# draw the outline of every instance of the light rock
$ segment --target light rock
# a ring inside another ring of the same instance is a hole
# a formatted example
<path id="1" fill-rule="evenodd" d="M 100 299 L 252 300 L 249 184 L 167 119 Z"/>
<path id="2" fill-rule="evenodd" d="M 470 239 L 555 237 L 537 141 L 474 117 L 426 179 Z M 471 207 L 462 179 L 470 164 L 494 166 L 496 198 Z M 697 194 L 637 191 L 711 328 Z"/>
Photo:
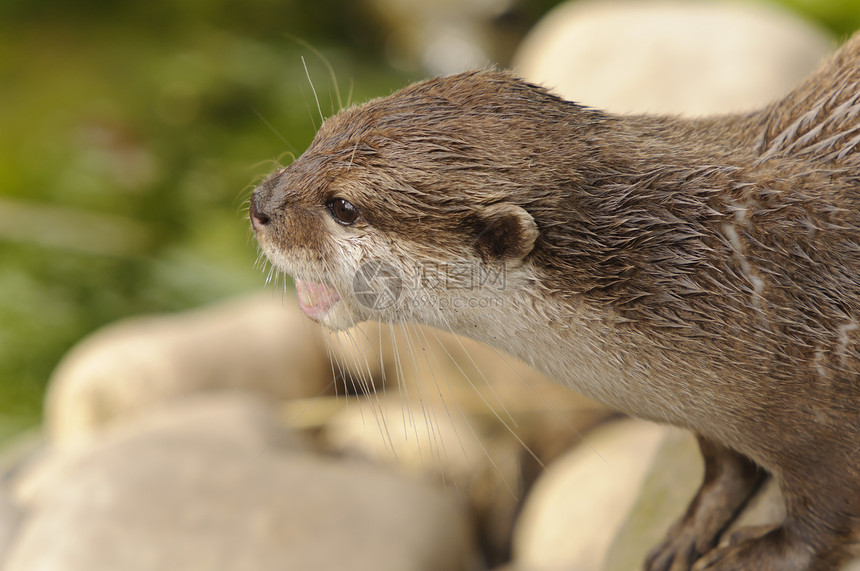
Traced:
<path id="1" fill-rule="evenodd" d="M 497 20 L 514 6 L 514 0 L 436 0 L 429 2 L 422 0 L 364 0 L 369 12 L 373 12 L 387 30 L 386 45 L 389 62 L 396 67 L 413 70 L 419 66 L 431 74 L 444 74 L 485 66 L 496 58 L 510 52 L 508 45 L 514 43 Z"/>
<path id="2" fill-rule="evenodd" d="M 202 393 L 182 396 L 170 401 L 154 405 L 125 422 L 112 424 L 82 447 L 46 446 L 36 458 L 19 466 L 10 481 L 15 501 L 24 506 L 30 506 L 49 494 L 51 489 L 61 484 L 69 471 L 98 450 L 134 442 L 139 438 L 150 439 L 157 438 L 169 442 L 201 439 L 205 442 L 218 441 L 218 447 L 254 451 L 261 455 L 273 450 L 278 451 L 284 449 L 298 450 L 307 448 L 306 443 L 280 423 L 276 407 L 251 393 L 236 391 L 235 392 Z"/>
<path id="3" fill-rule="evenodd" d="M 20 508 L 13 501 L 10 493 L 5 486 L 0 486 L 0 569 L 5 560 L 15 536 L 21 516 Z"/>
<path id="4" fill-rule="evenodd" d="M 527 79 L 553 88 L 556 93 L 582 104 L 620 113 L 659 113 L 697 115 L 742 111 L 762 106 L 785 94 L 808 75 L 820 61 L 833 50 L 835 43 L 826 33 L 778 6 L 762 3 L 615 0 L 565 2 L 545 16 L 523 41 L 514 59 L 514 68 Z"/>
<path id="5" fill-rule="evenodd" d="M 605 408 L 535 373 L 522 363 L 481 344 L 437 331 L 412 327 L 410 332 L 395 330 L 395 341 L 388 342 L 391 331 L 361 336 L 365 339 L 382 339 L 382 352 L 387 369 L 388 393 L 339 403 L 340 408 L 322 428 L 321 435 L 331 449 L 359 456 L 434 481 L 470 501 L 487 562 L 500 562 L 509 558 L 511 530 L 524 493 L 532 483 L 538 472 L 566 449 L 580 442 L 588 429 L 611 413 Z M 315 399 L 311 402 L 290 403 L 287 418 L 307 419 L 322 418 L 332 405 L 329 399 Z M 394 360 L 393 349 L 399 349 L 400 363 Z"/>
<path id="6" fill-rule="evenodd" d="M 318 328 L 302 317 L 293 299 L 282 299 L 266 293 L 176 315 L 135 318 L 109 325 L 79 343 L 63 360 L 51 378 L 45 406 L 45 422 L 49 438 L 59 444 L 70 444 L 86 440 L 107 424 L 118 419 L 126 420 L 153 405 L 193 393 L 230 389 L 250 390 L 276 398 L 309 397 L 326 390 L 332 379 L 332 368 L 325 351 L 325 343 Z"/>
<path id="7" fill-rule="evenodd" d="M 258 571 L 290 569 L 391 571 L 465 569 L 472 558 L 470 528 L 457 505 L 445 494 L 368 464 L 314 456 L 289 443 L 272 445 L 274 420 L 260 415 L 261 407 L 239 397 L 235 402 L 223 395 L 220 400 L 198 399 L 187 406 L 180 402 L 104 432 L 87 447 L 64 453 L 74 457 L 30 490 L 29 513 L 3 571 L 116 571 L 191 569 L 202 571 Z"/>
<path id="8" fill-rule="evenodd" d="M 784 503 L 779 486 L 775 480 L 771 478 L 764 484 L 762 488 L 750 502 L 729 529 L 727 535 L 741 528 L 776 524 L 782 521 L 786 515 Z"/>
<path id="9" fill-rule="evenodd" d="M 629 511 L 637 499 L 639 490 L 662 439 L 670 429 L 639 420 L 625 420 L 600 427 L 587 435 L 583 443 L 555 461 L 537 481 L 526 501 L 514 532 L 514 569 L 526 571 L 555 571 L 560 569 L 599 570 L 616 532 L 622 525 Z"/>
<path id="10" fill-rule="evenodd" d="M 681 517 L 701 484 L 704 473 L 703 463 L 697 442 L 692 433 L 676 429 L 667 429 L 653 457 L 647 474 L 638 492 L 638 498 L 630 510 L 623 526 L 618 530 L 612 530 L 613 538 L 602 567 L 603 571 L 638 571 L 648 553 L 663 540 L 671 525 Z"/>
<path id="11" fill-rule="evenodd" d="M 0 569 L 4 569 L 3 565 L 14 542 L 21 522 L 26 513 L 25 509 L 17 500 L 14 493 L 14 483 L 19 474 L 32 464 L 44 456 L 44 441 L 40 429 L 32 429 L 20 433 L 2 442 L 0 446 Z"/>
<path id="12" fill-rule="evenodd" d="M 408 400 L 396 395 L 385 395 L 378 398 L 364 399 L 343 408 L 321 432 L 329 448 L 353 456 L 360 457 L 422 479 L 454 493 L 469 505 L 486 563 L 502 562 L 508 558 L 511 531 L 526 482 L 523 481 L 522 458 L 526 453 L 510 431 L 499 430 L 485 418 L 473 415 L 468 405 L 456 401 L 440 404 Z"/>

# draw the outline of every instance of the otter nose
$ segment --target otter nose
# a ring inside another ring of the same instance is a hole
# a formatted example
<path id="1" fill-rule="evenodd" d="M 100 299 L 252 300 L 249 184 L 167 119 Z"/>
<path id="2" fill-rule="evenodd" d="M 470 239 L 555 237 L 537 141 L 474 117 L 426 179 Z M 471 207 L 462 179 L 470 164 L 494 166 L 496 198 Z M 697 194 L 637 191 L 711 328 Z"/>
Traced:
<path id="1" fill-rule="evenodd" d="M 270 217 L 264 212 L 262 210 L 258 204 L 258 198 L 256 194 L 250 199 L 249 214 L 250 219 L 253 228 L 258 229 L 267 225 L 270 221 Z"/>

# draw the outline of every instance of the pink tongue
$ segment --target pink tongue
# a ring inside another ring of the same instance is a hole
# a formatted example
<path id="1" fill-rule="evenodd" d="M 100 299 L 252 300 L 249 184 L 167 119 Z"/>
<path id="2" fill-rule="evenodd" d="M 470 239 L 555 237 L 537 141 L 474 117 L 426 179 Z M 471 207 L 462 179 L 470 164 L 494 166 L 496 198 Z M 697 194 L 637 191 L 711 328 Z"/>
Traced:
<path id="1" fill-rule="evenodd" d="M 300 307 L 306 315 L 315 320 L 322 318 L 340 299 L 339 295 L 336 290 L 324 284 L 315 282 L 307 282 L 296 279 L 295 284 Z"/>

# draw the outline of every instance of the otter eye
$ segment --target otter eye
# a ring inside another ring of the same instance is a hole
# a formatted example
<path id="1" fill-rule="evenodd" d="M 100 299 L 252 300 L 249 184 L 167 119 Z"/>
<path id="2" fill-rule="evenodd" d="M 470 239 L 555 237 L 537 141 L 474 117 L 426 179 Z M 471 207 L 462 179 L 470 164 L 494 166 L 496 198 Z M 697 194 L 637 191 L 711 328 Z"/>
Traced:
<path id="1" fill-rule="evenodd" d="M 343 225 L 351 225 L 359 218 L 359 211 L 349 202 L 341 198 L 336 198 L 325 204 L 337 222 Z"/>

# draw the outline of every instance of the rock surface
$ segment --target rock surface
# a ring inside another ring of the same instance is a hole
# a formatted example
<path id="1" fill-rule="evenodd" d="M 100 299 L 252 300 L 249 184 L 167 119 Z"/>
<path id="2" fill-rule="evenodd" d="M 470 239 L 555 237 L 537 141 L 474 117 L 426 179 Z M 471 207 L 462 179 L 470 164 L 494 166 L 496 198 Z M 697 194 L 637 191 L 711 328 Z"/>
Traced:
<path id="1" fill-rule="evenodd" d="M 390 367 L 389 380 L 399 373 L 403 377 L 399 388 L 391 386 L 388 393 L 345 403 L 321 426 L 321 436 L 328 449 L 359 456 L 401 472 L 418 476 L 454 491 L 471 505 L 486 560 L 499 563 L 509 557 L 511 532 L 523 495 L 543 466 L 553 461 L 559 454 L 582 441 L 585 432 L 610 414 L 606 408 L 543 378 L 516 361 L 467 339 L 455 339 L 449 334 L 437 333 L 443 346 L 427 345 L 410 353 L 432 357 L 432 366 L 422 366 L 405 357 L 400 367 Z M 330 406 L 323 398 L 296 406 L 297 414 L 306 417 L 316 408 Z"/>
<path id="2" fill-rule="evenodd" d="M 85 449 L 66 453 L 73 457 L 41 478 L 25 500 L 29 512 L 3 571 L 62 570 L 98 571 L 170 569 L 221 570 L 411 570 L 466 569 L 472 556 L 469 526 L 459 506 L 444 493 L 363 462 L 321 457 L 304 451 L 293 438 L 286 443 L 273 417 L 260 416 L 265 407 L 245 397 L 226 395 L 175 403 L 112 429 Z"/>
<path id="3" fill-rule="evenodd" d="M 607 552 L 601 570 L 631 571 L 640 569 L 643 561 L 652 548 L 661 542 L 672 524 L 683 514 L 698 488 L 704 475 L 703 464 L 696 440 L 690 432 L 676 429 L 665 429 L 666 433 L 662 437 L 648 467 L 636 500 L 627 515 L 624 523 L 618 530 L 606 530 L 612 533 L 611 545 Z"/>
<path id="4" fill-rule="evenodd" d="M 495 59 L 508 57 L 516 42 L 514 33 L 510 29 L 512 22 L 501 23 L 502 17 L 513 9 L 517 0 L 435 0 L 431 2 L 420 0 L 364 0 L 364 3 L 383 25 L 387 32 L 386 42 L 387 46 L 386 54 L 390 63 L 398 68 L 414 70 L 419 67 L 429 74 L 445 74 L 485 66 Z"/>
<path id="5" fill-rule="evenodd" d="M 552 464 L 538 480 L 527 499 L 516 525 L 513 541 L 515 570 L 552 571 L 562 569 L 576 569 L 580 571 L 596 571 L 601 569 L 614 535 L 622 525 L 637 499 L 640 489 L 663 437 L 670 429 L 639 420 L 625 420 L 590 431 L 584 444 L 572 450 Z"/>
<path id="6" fill-rule="evenodd" d="M 514 59 L 514 68 L 526 78 L 552 88 L 562 96 L 586 105 L 621 113 L 661 113 L 695 115 L 734 112 L 762 106 L 786 93 L 809 74 L 819 62 L 833 50 L 835 43 L 826 33 L 782 8 L 762 3 L 612 0 L 608 1 L 578 1 L 564 3 L 545 16 L 523 41 Z"/>
<path id="7" fill-rule="evenodd" d="M 233 300 L 199 310 L 166 316 L 132 318 L 107 326 L 79 343 L 63 360 L 51 379 L 45 405 L 45 421 L 49 436 L 56 444 L 65 445 L 86 440 L 116 418 L 126 419 L 149 407 L 184 395 L 210 391 L 235 389 L 250 390 L 278 399 L 315 396 L 331 384 L 332 367 L 326 354 L 323 336 L 319 328 L 311 327 L 289 300 L 265 293 Z"/>
<path id="8" fill-rule="evenodd" d="M 12 499 L 10 491 L 4 486 L 0 486 L 0 569 L 2 569 L 2 565 L 5 560 L 16 535 L 17 529 L 21 516 L 20 510 L 17 505 Z"/>

